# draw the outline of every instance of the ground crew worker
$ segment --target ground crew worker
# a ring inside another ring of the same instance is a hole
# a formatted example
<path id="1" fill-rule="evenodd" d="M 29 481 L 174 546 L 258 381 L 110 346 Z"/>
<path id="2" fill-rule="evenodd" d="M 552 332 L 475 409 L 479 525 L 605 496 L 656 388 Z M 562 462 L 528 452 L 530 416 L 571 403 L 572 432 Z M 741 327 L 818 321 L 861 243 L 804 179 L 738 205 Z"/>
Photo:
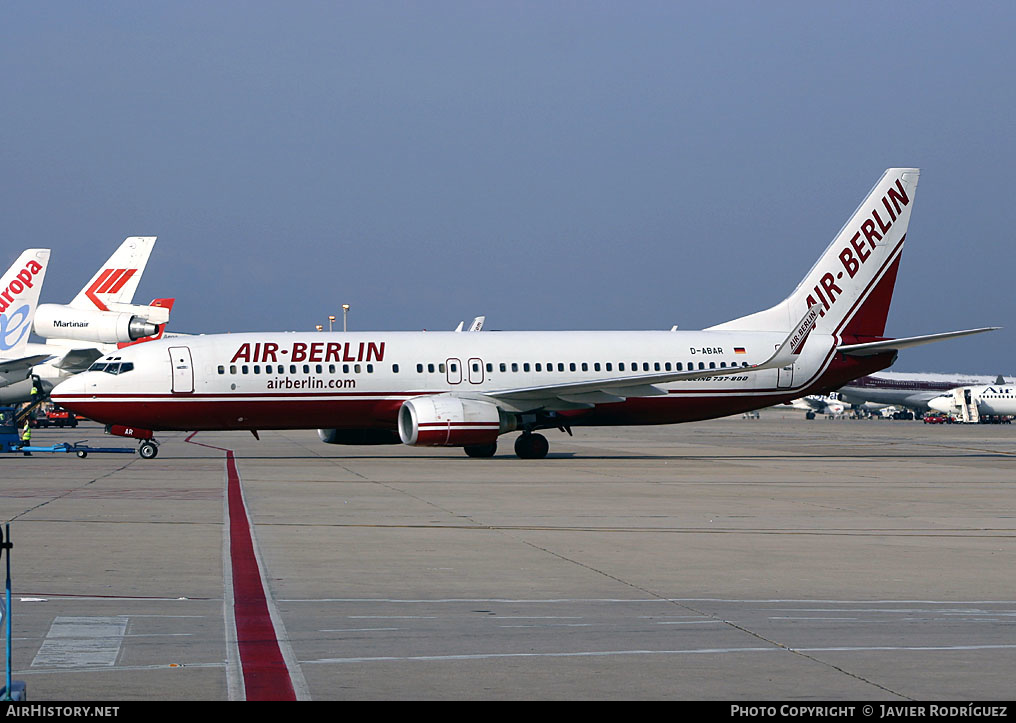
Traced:
<path id="1" fill-rule="evenodd" d="M 21 439 L 22 439 L 22 448 L 30 446 L 31 440 L 31 431 L 28 420 L 26 420 Z M 24 456 L 31 456 L 31 452 L 27 451 L 23 451 Z"/>

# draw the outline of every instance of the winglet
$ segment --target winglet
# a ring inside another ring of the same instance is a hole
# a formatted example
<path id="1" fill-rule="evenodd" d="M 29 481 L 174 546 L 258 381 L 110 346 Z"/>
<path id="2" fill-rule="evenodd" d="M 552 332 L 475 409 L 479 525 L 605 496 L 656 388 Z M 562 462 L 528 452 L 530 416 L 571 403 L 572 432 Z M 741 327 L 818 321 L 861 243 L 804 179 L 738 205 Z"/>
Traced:
<path id="1" fill-rule="evenodd" d="M 815 303 L 810 306 L 807 312 L 770 359 L 758 366 L 767 368 L 788 366 L 794 362 L 802 352 L 808 337 L 818 321 L 822 305 Z"/>

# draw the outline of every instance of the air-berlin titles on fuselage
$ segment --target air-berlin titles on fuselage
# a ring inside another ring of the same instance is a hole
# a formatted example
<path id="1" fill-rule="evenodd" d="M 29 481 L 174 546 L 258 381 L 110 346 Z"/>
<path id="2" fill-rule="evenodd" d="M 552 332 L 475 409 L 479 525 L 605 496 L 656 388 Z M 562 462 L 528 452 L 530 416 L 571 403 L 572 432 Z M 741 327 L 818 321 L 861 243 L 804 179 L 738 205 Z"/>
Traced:
<path id="1" fill-rule="evenodd" d="M 814 286 L 814 295 L 809 295 L 806 301 L 809 306 L 819 302 L 824 306 L 819 312 L 822 317 L 843 291 L 835 282 L 842 278 L 845 271 L 852 279 L 859 269 L 870 257 L 877 244 L 891 228 L 902 208 L 908 205 L 910 200 L 900 179 L 896 179 L 895 188 L 890 187 L 886 195 L 880 199 L 889 220 L 883 220 L 877 208 L 872 209 L 869 217 L 862 222 L 859 229 L 840 252 L 838 257 L 843 267 L 843 271 L 838 271 L 835 276 L 828 272 L 821 277 L 820 282 Z"/>
<path id="2" fill-rule="evenodd" d="M 300 362 L 380 362 L 384 360 L 385 342 L 354 342 L 350 343 L 330 342 L 294 342 L 288 349 L 272 342 L 243 343 L 231 358 L 230 363 L 243 362 L 257 363 Z"/>

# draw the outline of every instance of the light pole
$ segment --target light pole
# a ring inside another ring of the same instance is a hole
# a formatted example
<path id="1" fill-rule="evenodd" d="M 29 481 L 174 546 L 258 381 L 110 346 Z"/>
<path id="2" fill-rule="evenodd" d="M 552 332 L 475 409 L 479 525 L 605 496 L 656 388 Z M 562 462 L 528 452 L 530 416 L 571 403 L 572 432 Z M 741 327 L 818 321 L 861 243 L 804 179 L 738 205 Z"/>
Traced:
<path id="1" fill-rule="evenodd" d="M 329 315 L 328 319 L 329 321 L 329 332 L 333 332 L 333 324 L 336 318 L 335 315 Z"/>
<path id="2" fill-rule="evenodd" d="M 342 304 L 343 314 L 343 331 L 346 332 L 347 330 L 347 315 L 350 308 L 350 304 Z"/>

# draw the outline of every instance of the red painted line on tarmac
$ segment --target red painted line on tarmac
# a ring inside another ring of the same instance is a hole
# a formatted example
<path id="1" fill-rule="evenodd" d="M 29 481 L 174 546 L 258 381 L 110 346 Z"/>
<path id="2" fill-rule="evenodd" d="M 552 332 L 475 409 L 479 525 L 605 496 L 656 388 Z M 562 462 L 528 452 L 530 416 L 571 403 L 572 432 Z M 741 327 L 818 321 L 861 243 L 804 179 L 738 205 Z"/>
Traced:
<path id="1" fill-rule="evenodd" d="M 232 450 L 215 447 L 191 441 L 192 433 L 185 441 L 223 451 L 226 458 L 229 549 L 232 571 L 233 606 L 241 669 L 244 683 L 246 700 L 297 700 L 290 674 L 282 653 L 271 617 L 254 546 L 249 520 L 243 497 L 240 478 Z"/>

